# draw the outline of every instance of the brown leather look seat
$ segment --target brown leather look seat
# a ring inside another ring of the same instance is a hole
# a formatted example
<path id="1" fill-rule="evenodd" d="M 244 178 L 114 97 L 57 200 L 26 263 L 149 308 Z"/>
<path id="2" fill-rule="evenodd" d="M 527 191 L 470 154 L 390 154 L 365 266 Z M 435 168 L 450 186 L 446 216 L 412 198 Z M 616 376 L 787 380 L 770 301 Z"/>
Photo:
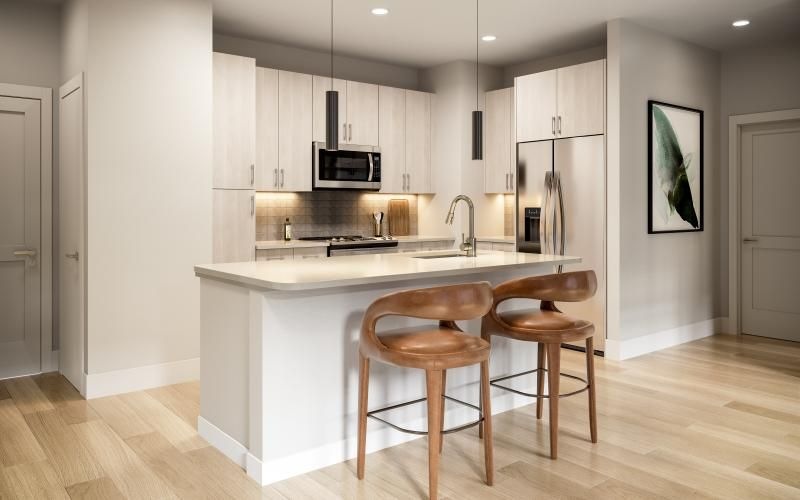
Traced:
<path id="1" fill-rule="evenodd" d="M 370 305 L 363 319 L 359 347 L 360 368 L 359 379 L 359 409 L 357 471 L 358 478 L 363 480 L 365 465 L 366 430 L 370 360 L 375 360 L 400 367 L 424 369 L 426 373 L 428 419 L 429 479 L 430 499 L 437 498 L 439 455 L 441 451 L 444 416 L 444 390 L 446 383 L 446 370 L 481 363 L 481 404 L 483 420 L 480 424 L 484 438 L 484 452 L 487 485 L 493 483 L 493 469 L 491 415 L 489 392 L 489 342 L 478 336 L 465 333 L 454 322 L 479 318 L 487 314 L 492 306 L 493 295 L 490 283 L 482 282 L 397 292 L 381 297 Z M 387 316 L 401 316 L 438 321 L 438 325 L 432 325 L 378 333 L 375 328 L 380 319 Z"/>
<path id="2" fill-rule="evenodd" d="M 555 302 L 575 302 L 589 299 L 595 294 L 597 287 L 596 274 L 592 271 L 573 272 L 531 277 L 508 281 L 494 288 L 494 304 L 489 314 L 484 317 L 482 325 L 482 337 L 489 341 L 493 335 L 501 336 L 523 341 L 537 342 L 541 344 L 538 350 L 536 407 L 537 419 L 541 419 L 543 398 L 548 397 L 550 418 L 550 442 L 551 458 L 557 458 L 558 425 L 558 402 L 560 395 L 560 376 L 548 376 L 548 396 L 543 396 L 544 378 L 541 373 L 560 374 L 560 352 L 562 343 L 586 340 L 587 387 L 589 397 L 590 431 L 592 442 L 597 443 L 597 436 L 593 344 L 594 326 L 591 322 L 570 317 L 564 314 L 556 307 Z M 498 312 L 498 306 L 509 299 L 534 299 L 540 301 L 540 310 Z"/>

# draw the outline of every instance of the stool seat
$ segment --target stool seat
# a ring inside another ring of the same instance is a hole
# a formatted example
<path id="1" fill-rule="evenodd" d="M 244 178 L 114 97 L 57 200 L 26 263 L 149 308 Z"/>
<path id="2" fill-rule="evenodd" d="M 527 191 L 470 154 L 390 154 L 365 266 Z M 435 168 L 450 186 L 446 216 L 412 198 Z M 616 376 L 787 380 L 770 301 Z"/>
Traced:
<path id="1" fill-rule="evenodd" d="M 498 313 L 498 318 L 505 328 L 492 331 L 493 335 L 507 336 L 515 339 L 539 342 L 568 342 L 586 339 L 594 334 L 594 325 L 588 321 L 571 317 L 558 311 L 535 309 Z"/>
<path id="2" fill-rule="evenodd" d="M 488 359 L 490 351 L 490 343 L 476 335 L 472 335 L 450 328 L 431 325 L 380 332 L 378 339 L 389 352 L 384 351 L 380 357 L 394 364 L 409 367 L 440 370 L 472 365 Z"/>

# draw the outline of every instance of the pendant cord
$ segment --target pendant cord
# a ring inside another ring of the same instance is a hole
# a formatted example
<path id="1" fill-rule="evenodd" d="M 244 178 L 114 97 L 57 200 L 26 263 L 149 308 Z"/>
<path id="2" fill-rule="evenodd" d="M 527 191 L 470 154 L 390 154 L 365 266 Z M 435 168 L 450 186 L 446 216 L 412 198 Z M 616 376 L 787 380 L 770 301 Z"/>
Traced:
<path id="1" fill-rule="evenodd" d="M 476 38 L 475 36 L 476 44 L 476 110 L 479 110 L 479 40 L 479 0 L 476 0 Z"/>
<path id="2" fill-rule="evenodd" d="M 331 87 L 331 91 L 333 90 L 334 66 L 334 60 L 333 52 L 334 54 L 333 39 L 333 27 L 334 5 L 334 1 L 330 0 L 330 67 Z"/>

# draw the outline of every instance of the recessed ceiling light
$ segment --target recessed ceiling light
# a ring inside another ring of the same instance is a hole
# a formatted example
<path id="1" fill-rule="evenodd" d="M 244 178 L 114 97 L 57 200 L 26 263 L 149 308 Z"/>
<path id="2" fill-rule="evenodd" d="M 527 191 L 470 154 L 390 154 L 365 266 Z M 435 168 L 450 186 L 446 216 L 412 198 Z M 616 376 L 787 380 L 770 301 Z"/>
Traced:
<path id="1" fill-rule="evenodd" d="M 732 23 L 732 26 L 738 28 L 748 26 L 750 23 L 750 21 L 746 19 L 740 19 L 742 20 L 737 20 Z"/>
<path id="2" fill-rule="evenodd" d="M 492 35 L 485 35 L 480 38 L 484 41 L 487 42 L 495 41 L 497 38 L 496 36 Z"/>
<path id="3" fill-rule="evenodd" d="M 388 14 L 389 10 L 386 8 L 373 8 L 371 11 L 372 14 L 378 16 L 384 16 Z"/>

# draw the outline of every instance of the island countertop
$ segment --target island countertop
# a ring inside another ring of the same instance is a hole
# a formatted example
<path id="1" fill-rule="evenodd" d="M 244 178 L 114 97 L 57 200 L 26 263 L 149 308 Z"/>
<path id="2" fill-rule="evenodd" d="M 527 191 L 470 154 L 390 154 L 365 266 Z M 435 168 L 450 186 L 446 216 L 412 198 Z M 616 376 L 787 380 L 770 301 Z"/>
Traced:
<path id="1" fill-rule="evenodd" d="M 581 257 L 511 252 L 479 251 L 477 257 L 451 256 L 453 250 L 393 254 L 373 254 L 331 257 L 324 259 L 312 259 L 301 261 L 268 261 L 199 265 L 195 266 L 195 273 L 198 277 L 238 284 L 250 289 L 281 291 L 303 291 L 372 284 L 396 282 L 417 279 L 476 274 L 501 270 L 508 270 L 547 265 L 554 266 L 581 262 Z"/>

